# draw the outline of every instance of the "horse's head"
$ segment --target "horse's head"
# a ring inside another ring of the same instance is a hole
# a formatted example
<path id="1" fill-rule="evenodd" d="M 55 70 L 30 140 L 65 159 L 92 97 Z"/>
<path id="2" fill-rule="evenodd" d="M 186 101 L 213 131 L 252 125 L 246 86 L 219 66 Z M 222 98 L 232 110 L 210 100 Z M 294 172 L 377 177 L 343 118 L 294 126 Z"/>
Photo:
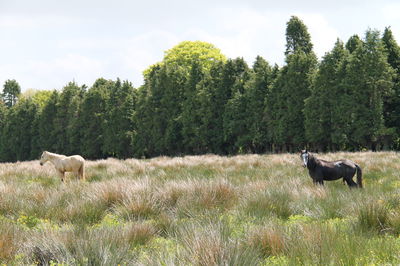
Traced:
<path id="1" fill-rule="evenodd" d="M 48 161 L 48 155 L 47 151 L 44 151 L 41 156 L 40 160 L 40 164 L 41 166 Z"/>
<path id="2" fill-rule="evenodd" d="M 310 156 L 307 150 L 301 150 L 300 158 L 302 159 L 303 165 L 305 167 L 307 167 L 308 161 L 309 160 L 309 156 Z"/>

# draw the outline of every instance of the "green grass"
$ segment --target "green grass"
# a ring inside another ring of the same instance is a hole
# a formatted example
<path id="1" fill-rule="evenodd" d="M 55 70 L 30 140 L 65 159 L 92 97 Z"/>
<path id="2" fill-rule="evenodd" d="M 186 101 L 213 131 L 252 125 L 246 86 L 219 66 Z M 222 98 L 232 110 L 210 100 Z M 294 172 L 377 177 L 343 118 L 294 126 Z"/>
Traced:
<path id="1" fill-rule="evenodd" d="M 400 154 L 392 152 L 362 152 L 320 154 L 317 156 L 327 160 L 346 158 L 356 161 L 363 169 L 364 189 L 350 189 L 339 180 L 325 183 L 325 187 L 313 185 L 297 154 L 265 155 L 243 155 L 231 157 L 222 157 L 213 155 L 178 157 L 174 158 L 162 157 L 149 160 L 112 160 L 88 161 L 86 169 L 87 182 L 78 182 L 71 174 L 68 183 L 62 184 L 51 165 L 39 166 L 38 161 L 0 164 L 0 264 L 13 265 L 243 265 L 400 265 Z"/>

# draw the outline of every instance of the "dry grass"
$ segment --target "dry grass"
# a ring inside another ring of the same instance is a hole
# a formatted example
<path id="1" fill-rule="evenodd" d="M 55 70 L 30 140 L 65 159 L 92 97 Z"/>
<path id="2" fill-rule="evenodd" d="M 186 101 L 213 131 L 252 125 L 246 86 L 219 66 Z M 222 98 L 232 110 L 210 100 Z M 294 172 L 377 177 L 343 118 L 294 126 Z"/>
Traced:
<path id="1" fill-rule="evenodd" d="M 284 252 L 285 248 L 285 236 L 283 232 L 278 228 L 272 226 L 257 228 L 252 232 L 250 234 L 249 239 L 249 243 L 252 247 L 260 249 L 262 253 L 266 256 L 279 256 Z"/>
<path id="2" fill-rule="evenodd" d="M 6 261 L 11 260 L 15 257 L 14 256 L 18 250 L 20 243 L 21 242 L 22 242 L 24 238 L 24 234 L 20 231 L 18 227 L 13 224 L 9 222 L 4 220 L 0 220 L 0 261 Z"/>
<path id="3" fill-rule="evenodd" d="M 400 251 L 400 242 L 397 237 L 400 230 L 400 155 L 394 152 L 359 152 L 318 154 L 318 158 L 329 160 L 347 158 L 355 161 L 362 167 L 365 188 L 361 190 L 351 190 L 340 181 L 327 182 L 325 187 L 313 185 L 297 154 L 221 156 L 211 155 L 178 157 L 174 158 L 162 157 L 146 160 L 127 159 L 121 160 L 111 159 L 87 162 L 86 182 L 80 182 L 71 175 L 69 182 L 62 184 L 50 163 L 42 167 L 36 161 L 0 165 L 0 262 L 15 264 L 50 263 L 50 261 L 71 264 L 130 264 L 205 265 L 304 264 L 317 264 L 324 260 L 332 264 L 361 264 L 368 261 L 377 264 L 399 264 L 399 256 L 389 254 L 394 250 Z"/>

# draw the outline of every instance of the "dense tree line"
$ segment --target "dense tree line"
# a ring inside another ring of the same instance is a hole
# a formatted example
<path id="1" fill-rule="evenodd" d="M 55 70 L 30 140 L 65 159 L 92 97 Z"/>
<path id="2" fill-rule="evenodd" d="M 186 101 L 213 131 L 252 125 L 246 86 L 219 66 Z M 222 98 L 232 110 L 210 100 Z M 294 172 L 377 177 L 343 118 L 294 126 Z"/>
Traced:
<path id="1" fill-rule="evenodd" d="M 119 158 L 212 153 L 223 154 L 276 152 L 292 152 L 305 147 L 318 151 L 400 149 L 400 48 L 394 38 L 390 28 L 386 28 L 382 36 L 377 31 L 368 30 L 363 38 L 354 35 L 345 43 L 338 39 L 333 48 L 318 63 L 307 28 L 299 18 L 293 16 L 287 24 L 285 64 L 281 67 L 271 65 L 259 55 L 251 67 L 242 58 L 227 59 L 212 44 L 201 42 L 183 42 L 165 53 L 164 60 L 144 71 L 144 85 L 135 89 L 129 81 L 98 79 L 90 88 L 71 82 L 61 90 L 29 92 L 22 93 L 16 80 L 6 80 L 0 102 L 0 161 L 10 161 L 36 159 L 43 150 L 66 154 L 81 154 L 87 158 L 96 159 L 111 156 Z"/>

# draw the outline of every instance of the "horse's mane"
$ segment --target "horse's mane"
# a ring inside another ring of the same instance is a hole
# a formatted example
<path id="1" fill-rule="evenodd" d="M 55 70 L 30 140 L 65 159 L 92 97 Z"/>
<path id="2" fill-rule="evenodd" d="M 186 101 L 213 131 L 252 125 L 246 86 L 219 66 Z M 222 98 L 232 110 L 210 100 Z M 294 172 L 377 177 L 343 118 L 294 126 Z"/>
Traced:
<path id="1" fill-rule="evenodd" d="M 317 165 L 318 160 L 313 154 L 309 153 L 308 152 L 309 156 L 308 158 L 307 167 L 310 169 L 314 169 Z"/>
<path id="2" fill-rule="evenodd" d="M 48 154 L 48 156 L 53 157 L 59 157 L 57 158 L 63 157 L 67 157 L 67 156 L 60 154 L 54 153 L 47 151 L 45 151 L 43 152 Z"/>

